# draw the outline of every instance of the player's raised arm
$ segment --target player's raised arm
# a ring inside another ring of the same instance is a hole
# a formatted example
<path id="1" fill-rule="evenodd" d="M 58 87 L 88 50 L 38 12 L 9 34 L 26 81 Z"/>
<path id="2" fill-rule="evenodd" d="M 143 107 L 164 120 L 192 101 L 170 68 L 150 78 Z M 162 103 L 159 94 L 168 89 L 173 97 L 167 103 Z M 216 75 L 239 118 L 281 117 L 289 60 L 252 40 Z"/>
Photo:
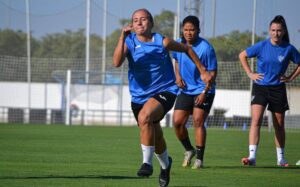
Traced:
<path id="1" fill-rule="evenodd" d="M 119 39 L 116 47 L 114 51 L 113 58 L 113 65 L 116 67 L 120 67 L 124 61 L 126 57 L 126 55 L 128 51 L 127 47 L 125 43 L 125 38 L 129 35 L 131 30 L 132 30 L 132 26 L 131 24 L 123 28 Z"/>

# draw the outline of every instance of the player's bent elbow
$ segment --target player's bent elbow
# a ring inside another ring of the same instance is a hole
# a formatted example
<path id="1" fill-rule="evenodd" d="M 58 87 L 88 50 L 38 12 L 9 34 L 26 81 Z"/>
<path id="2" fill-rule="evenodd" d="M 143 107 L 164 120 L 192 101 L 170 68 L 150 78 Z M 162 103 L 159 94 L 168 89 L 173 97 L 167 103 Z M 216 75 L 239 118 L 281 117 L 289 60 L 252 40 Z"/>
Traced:
<path id="1" fill-rule="evenodd" d="M 240 53 L 239 54 L 239 59 L 246 59 L 247 57 L 245 50 Z"/>
<path id="2" fill-rule="evenodd" d="M 245 53 L 241 52 L 239 55 L 239 59 L 241 63 L 242 62 L 247 61 L 247 55 L 246 57 Z"/>
<path id="3" fill-rule="evenodd" d="M 115 59 L 114 57 L 113 62 L 113 66 L 116 67 L 116 68 L 121 66 L 122 64 L 122 60 L 120 59 Z"/>
<path id="4" fill-rule="evenodd" d="M 117 61 L 115 61 L 114 60 L 113 65 L 115 68 L 120 67 L 122 63 Z"/>

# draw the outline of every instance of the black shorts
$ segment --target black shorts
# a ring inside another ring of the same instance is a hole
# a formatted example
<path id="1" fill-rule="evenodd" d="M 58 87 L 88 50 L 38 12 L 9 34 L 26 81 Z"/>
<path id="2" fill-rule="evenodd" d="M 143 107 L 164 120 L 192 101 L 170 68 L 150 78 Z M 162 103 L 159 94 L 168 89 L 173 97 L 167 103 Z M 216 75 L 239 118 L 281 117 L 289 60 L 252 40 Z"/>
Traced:
<path id="1" fill-rule="evenodd" d="M 206 112 L 209 113 L 212 106 L 214 100 L 215 94 L 205 94 L 205 99 L 203 103 L 199 105 L 197 105 L 196 106 L 195 101 L 198 95 L 190 95 L 182 93 L 177 97 L 177 98 L 174 109 L 177 110 L 193 111 L 193 108 L 198 108 L 202 109 Z"/>
<path id="2" fill-rule="evenodd" d="M 163 117 L 158 121 L 155 122 L 155 123 L 160 121 L 165 115 L 169 110 L 171 110 L 174 104 L 176 97 L 176 95 L 172 93 L 168 92 L 162 92 L 153 96 L 152 98 L 156 99 L 163 107 L 164 111 Z M 144 104 L 139 104 L 131 102 L 131 107 L 135 117 L 135 118 L 138 123 L 138 115 L 142 108 L 143 108 Z"/>
<path id="3" fill-rule="evenodd" d="M 265 86 L 254 84 L 253 85 L 251 103 L 251 105 L 256 104 L 261 105 L 265 107 L 268 105 L 268 109 L 272 112 L 284 113 L 287 110 L 289 110 L 289 107 L 287 97 L 286 88 L 285 84 L 283 84 L 276 86 Z"/>

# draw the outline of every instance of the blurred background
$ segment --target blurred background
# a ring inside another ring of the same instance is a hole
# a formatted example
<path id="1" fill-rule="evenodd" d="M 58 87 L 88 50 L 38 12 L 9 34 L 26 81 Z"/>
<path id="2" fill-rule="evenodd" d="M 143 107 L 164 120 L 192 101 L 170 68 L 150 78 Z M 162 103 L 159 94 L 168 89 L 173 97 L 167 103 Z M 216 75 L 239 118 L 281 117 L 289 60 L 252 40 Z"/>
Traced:
<path id="1" fill-rule="evenodd" d="M 0 0 L 0 122 L 21 123 L 103 125 L 134 125 L 135 121 L 130 108 L 130 96 L 128 91 L 127 72 L 127 62 L 119 69 L 112 67 L 112 55 L 122 27 L 130 22 L 133 11 L 140 8 L 146 8 L 153 14 L 155 24 L 154 31 L 175 39 L 180 37 L 180 23 L 186 15 L 197 15 L 201 22 L 201 36 L 208 40 L 214 47 L 217 55 L 218 61 L 217 93 L 211 113 L 207 121 L 207 126 L 248 128 L 250 120 L 250 94 L 251 82 L 242 69 L 238 59 L 238 54 L 247 47 L 268 37 L 268 29 L 270 21 L 279 13 L 285 17 L 289 32 L 291 43 L 300 50 L 300 23 L 297 19 L 297 13 L 300 6 L 300 1 L 296 0 L 154 0 L 131 0 L 127 1 L 119 0 Z M 300 93 L 300 79 L 288 84 L 288 94 L 290 109 L 287 113 L 287 128 L 299 128 L 300 114 L 300 102 L 296 101 Z M 172 126 L 172 110 L 163 121 L 163 126 Z M 264 119 L 264 125 L 272 124 L 267 112 Z M 288 71 L 289 73 L 297 66 L 291 65 Z M 256 68 L 254 59 L 253 68 Z"/>

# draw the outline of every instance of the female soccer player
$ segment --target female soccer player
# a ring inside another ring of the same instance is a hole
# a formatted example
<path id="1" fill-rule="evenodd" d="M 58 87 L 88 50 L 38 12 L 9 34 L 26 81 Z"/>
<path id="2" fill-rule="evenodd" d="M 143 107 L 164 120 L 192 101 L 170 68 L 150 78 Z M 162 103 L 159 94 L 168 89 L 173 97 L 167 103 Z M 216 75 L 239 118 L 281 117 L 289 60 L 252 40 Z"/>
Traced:
<path id="1" fill-rule="evenodd" d="M 240 53 L 239 58 L 242 65 L 249 78 L 254 81 L 253 83 L 251 107 L 252 115 L 251 125 L 249 133 L 249 156 L 241 160 L 244 165 L 256 166 L 256 152 L 260 137 L 260 130 L 263 114 L 267 105 L 272 114 L 273 124 L 275 131 L 275 140 L 277 155 L 277 166 L 288 167 L 288 162 L 284 159 L 285 136 L 284 120 L 285 116 L 285 111 L 289 109 L 287 98 L 285 82 L 289 82 L 295 79 L 300 73 L 300 55 L 293 45 L 289 44 L 289 36 L 287 26 L 284 18 L 280 15 L 278 15 L 270 22 L 269 31 L 270 38 L 259 42 L 243 51 Z M 252 58 L 257 56 L 257 72 L 252 72 L 247 62 L 247 58 Z M 298 65 L 291 75 L 285 76 L 286 71 L 290 61 L 291 61 Z"/>
<path id="2" fill-rule="evenodd" d="M 206 138 L 206 130 L 204 126 L 204 123 L 210 111 L 215 95 L 215 83 L 208 86 L 206 84 L 202 79 L 195 65 L 185 53 L 173 52 L 173 57 L 175 60 L 176 82 L 179 88 L 181 88 L 180 93 L 176 101 L 173 117 L 173 122 L 176 135 L 182 144 L 185 150 L 185 157 L 182 166 L 187 167 L 191 165 L 191 160 L 196 153 L 196 159 L 192 168 L 193 169 L 199 169 L 203 166 L 203 162 Z M 183 36 L 177 41 L 192 47 L 194 51 L 195 51 L 201 62 L 206 69 L 212 76 L 215 80 L 217 73 L 217 59 L 213 47 L 204 39 L 199 36 L 200 30 L 199 26 L 200 24 L 199 19 L 195 16 L 187 16 L 183 21 Z M 192 113 L 195 136 L 196 151 L 191 144 L 186 126 L 185 125 L 190 115 Z"/>
<path id="3" fill-rule="evenodd" d="M 149 11 L 145 9 L 139 9 L 134 12 L 132 16 L 132 23 L 123 28 L 117 45 L 114 52 L 113 61 L 113 65 L 117 67 L 121 66 L 127 56 L 129 64 L 128 78 L 129 80 L 129 88 L 131 95 L 131 102 L 132 110 L 137 121 L 140 131 L 140 139 L 143 155 L 143 163 L 137 173 L 138 176 L 145 177 L 151 176 L 153 172 L 152 163 L 152 158 L 154 151 L 158 159 L 161 167 L 159 178 L 159 186 L 167 186 L 170 179 L 170 172 L 172 160 L 168 155 L 165 141 L 163 135 L 162 129 L 160 125 L 160 121 L 164 116 L 173 106 L 178 89 L 175 80 L 174 70 L 172 64 L 168 51 L 173 50 L 187 53 L 196 65 L 202 77 L 206 82 L 210 82 L 212 78 L 210 74 L 206 72 L 206 68 L 202 65 L 191 47 L 176 42 L 157 33 L 153 33 L 152 29 L 154 25 L 153 18 Z M 132 29 L 134 32 L 130 33 Z"/>

